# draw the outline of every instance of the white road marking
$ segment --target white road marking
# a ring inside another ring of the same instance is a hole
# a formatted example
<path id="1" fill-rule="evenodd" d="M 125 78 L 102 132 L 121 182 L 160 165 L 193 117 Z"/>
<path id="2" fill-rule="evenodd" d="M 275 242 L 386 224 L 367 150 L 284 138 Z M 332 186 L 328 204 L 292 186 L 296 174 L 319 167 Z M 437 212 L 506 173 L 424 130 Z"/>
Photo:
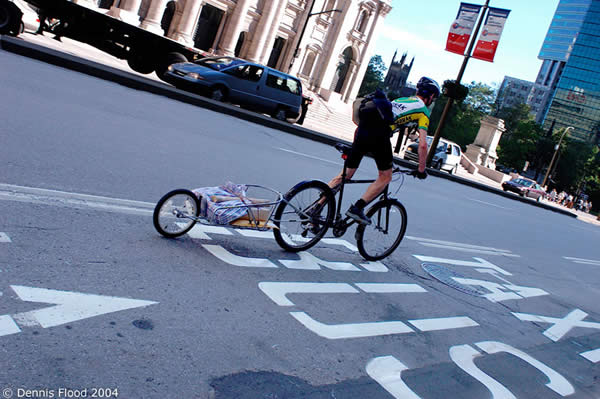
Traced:
<path id="1" fill-rule="evenodd" d="M 335 162 L 330 160 L 317 157 L 311 155 L 282 148 L 278 147 L 274 147 L 277 149 L 285 152 L 292 153 L 296 155 L 299 155 L 304 157 L 313 159 L 328 163 L 334 164 L 337 165 L 341 165 L 341 163 L 339 162 Z"/>
<path id="2" fill-rule="evenodd" d="M 561 375 L 554 370 L 527 354 L 513 347 L 503 343 L 495 341 L 487 341 L 474 344 L 489 354 L 502 353 L 508 353 L 513 355 L 528 363 L 532 366 L 536 368 L 541 372 L 546 375 L 549 381 L 546 386 L 562 396 L 568 396 L 574 393 L 575 390 L 571 384 Z"/>
<path id="3" fill-rule="evenodd" d="M 211 237 L 206 234 L 209 233 L 224 235 L 233 235 L 231 231 L 225 227 L 217 226 L 213 226 L 196 223 L 192 229 L 187 233 L 190 237 L 196 239 L 200 239 L 211 240 Z"/>
<path id="4" fill-rule="evenodd" d="M 456 365 L 468 374 L 485 386 L 490 392 L 493 399 L 517 399 L 509 390 L 496 380 L 478 368 L 474 361 L 476 357 L 483 356 L 480 352 L 468 345 L 458 345 L 450 348 L 449 353 L 451 358 Z"/>
<path id="5" fill-rule="evenodd" d="M 146 202 L 119 199 L 106 197 L 52 190 L 5 184 L 0 184 L 0 200 L 35 203 L 53 206 L 59 206 L 81 208 L 93 208 L 97 210 L 142 215 L 152 215 L 155 204 Z"/>
<path id="6" fill-rule="evenodd" d="M 579 309 L 575 309 L 563 318 L 559 318 L 523 313 L 511 312 L 514 316 L 523 321 L 528 321 L 540 323 L 550 323 L 554 325 L 542 333 L 554 342 L 559 340 L 571 330 L 575 327 L 591 328 L 596 329 L 600 329 L 600 323 L 582 321 L 589 315 Z"/>
<path id="7" fill-rule="evenodd" d="M 33 326 L 38 325 L 44 328 L 52 327 L 91 317 L 133 308 L 149 306 L 158 302 L 88 294 L 12 285 L 11 287 L 22 301 L 54 304 L 54 306 L 13 315 L 14 319 L 22 326 Z"/>
<path id="8" fill-rule="evenodd" d="M 360 289 L 365 292 L 370 293 L 420 293 L 427 292 L 426 290 L 417 284 L 407 283 L 356 283 L 355 285 Z"/>
<path id="9" fill-rule="evenodd" d="M 294 306 L 296 305 L 285 296 L 290 293 L 301 294 L 328 294 L 351 293 L 356 293 L 360 292 L 347 283 L 312 283 L 290 282 L 260 282 L 258 286 L 265 294 L 279 306 Z"/>
<path id="10" fill-rule="evenodd" d="M 238 256 L 231 253 L 221 246 L 217 245 L 202 244 L 203 247 L 220 260 L 233 266 L 246 267 L 276 268 L 278 267 L 273 263 L 267 259 L 261 258 L 255 258 Z"/>
<path id="11" fill-rule="evenodd" d="M 21 332 L 21 330 L 10 315 L 0 315 L 0 336 L 8 335 L 17 333 Z"/>
<path id="12" fill-rule="evenodd" d="M 481 203 L 492 206 L 499 208 L 508 210 L 512 210 L 512 208 L 509 208 L 501 206 L 491 203 L 475 199 L 470 198 L 466 198 L 472 201 L 478 202 Z"/>
<path id="13" fill-rule="evenodd" d="M 422 245 L 432 247 L 436 247 L 450 249 L 454 250 L 480 253 L 494 255 L 498 255 L 516 257 L 520 255 L 512 254 L 510 250 L 494 248 L 492 247 L 480 246 L 440 240 L 437 240 L 419 237 L 409 236 L 404 237 L 410 240 L 417 241 Z"/>
<path id="14" fill-rule="evenodd" d="M 471 261 L 466 261 L 443 258 L 426 256 L 420 255 L 412 255 L 423 262 L 432 263 L 442 263 L 454 265 L 458 266 L 462 266 L 478 268 L 487 268 L 492 269 L 502 274 L 511 276 L 512 274 L 482 258 L 474 257 L 475 262 Z"/>
<path id="15" fill-rule="evenodd" d="M 600 362 L 600 348 L 598 349 L 592 350 L 580 353 L 581 356 L 594 363 L 596 363 Z"/>
<path id="16" fill-rule="evenodd" d="M 402 372 L 409 369 L 409 368 L 392 356 L 386 356 L 382 357 L 378 357 L 373 359 L 366 365 L 366 373 L 378 383 L 396 399 L 422 399 L 410 389 L 402 379 Z"/>
<path id="17" fill-rule="evenodd" d="M 436 318 L 412 320 L 408 320 L 408 322 L 419 330 L 424 332 L 431 331 L 435 331 L 479 326 L 479 324 L 470 318 L 461 316 L 459 317 L 452 317 Z"/>
<path id="18" fill-rule="evenodd" d="M 0 232 L 0 242 L 8 243 L 12 242 L 10 238 L 6 233 Z"/>
<path id="19" fill-rule="evenodd" d="M 573 257 L 562 257 L 565 259 L 573 261 L 574 263 L 585 264 L 595 265 L 600 266 L 600 260 L 595 260 L 585 259 Z"/>
<path id="20" fill-rule="evenodd" d="M 315 270 L 319 270 L 321 265 L 322 266 L 332 270 L 343 271 L 361 271 L 351 263 L 345 262 L 331 262 L 322 260 L 307 252 L 299 252 L 298 254 L 300 258 L 299 260 L 280 260 L 281 263 L 288 268 L 292 269 Z"/>
<path id="21" fill-rule="evenodd" d="M 368 271 L 371 272 L 388 272 L 389 270 L 384 264 L 378 261 L 373 262 L 373 261 L 365 263 L 361 263 L 360 265 Z"/>
<path id="22" fill-rule="evenodd" d="M 414 332 L 411 328 L 404 323 L 400 321 L 372 322 L 368 323 L 356 323 L 328 325 L 315 320 L 304 312 L 289 312 L 293 317 L 308 329 L 320 336 L 331 340 L 338 339 L 360 338 L 407 333 Z"/>

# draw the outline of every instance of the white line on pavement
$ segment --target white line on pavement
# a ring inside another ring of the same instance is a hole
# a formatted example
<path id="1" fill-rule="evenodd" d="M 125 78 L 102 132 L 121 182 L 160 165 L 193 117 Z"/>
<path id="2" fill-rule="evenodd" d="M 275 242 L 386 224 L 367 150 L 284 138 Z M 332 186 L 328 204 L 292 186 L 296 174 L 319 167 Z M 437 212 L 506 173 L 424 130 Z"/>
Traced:
<path id="1" fill-rule="evenodd" d="M 580 353 L 580 355 L 592 362 L 596 363 L 600 362 L 600 348 L 598 349 L 592 350 Z"/>
<path id="2" fill-rule="evenodd" d="M 565 259 L 573 261 L 574 263 L 585 264 L 597 265 L 600 266 L 600 260 L 595 260 L 585 259 L 573 257 L 562 257 Z"/>
<path id="3" fill-rule="evenodd" d="M 475 199 L 470 198 L 466 198 L 468 199 L 472 201 L 473 201 L 488 205 L 503 209 L 510 210 L 512 209 L 510 208 L 509 208 L 501 206 L 491 203 Z"/>
<path id="4" fill-rule="evenodd" d="M 328 163 L 334 164 L 336 165 L 340 165 L 340 163 L 329 160 L 316 157 L 306 154 L 278 147 L 274 147 L 277 149 L 286 152 L 291 153 L 313 159 L 322 161 Z"/>
<path id="5" fill-rule="evenodd" d="M 4 242 L 7 243 L 11 242 L 11 240 L 9 236 L 6 233 L 0 232 L 0 242 Z"/>
<path id="6" fill-rule="evenodd" d="M 93 208 L 99 210 L 135 214 L 141 214 L 145 215 L 152 214 L 155 204 L 146 202 L 127 200 L 98 196 L 53 190 L 20 186 L 0 183 L 0 200 L 35 203 L 54 206 L 61 206 L 81 208 Z"/>

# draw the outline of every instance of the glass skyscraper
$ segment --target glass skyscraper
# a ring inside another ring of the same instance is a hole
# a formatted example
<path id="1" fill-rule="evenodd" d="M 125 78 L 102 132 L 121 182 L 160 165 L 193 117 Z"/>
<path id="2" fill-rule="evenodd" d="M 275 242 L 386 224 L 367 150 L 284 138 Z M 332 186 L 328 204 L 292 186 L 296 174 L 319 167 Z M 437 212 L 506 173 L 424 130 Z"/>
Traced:
<path id="1" fill-rule="evenodd" d="M 581 140 L 587 140 L 596 135 L 600 127 L 600 0 L 560 0 L 559 4 L 538 57 L 544 61 L 536 80 L 536 86 L 547 91 L 546 107 L 542 111 L 538 119 L 546 129 L 555 121 L 555 129 L 571 126 L 575 129 L 570 133 L 570 137 Z"/>

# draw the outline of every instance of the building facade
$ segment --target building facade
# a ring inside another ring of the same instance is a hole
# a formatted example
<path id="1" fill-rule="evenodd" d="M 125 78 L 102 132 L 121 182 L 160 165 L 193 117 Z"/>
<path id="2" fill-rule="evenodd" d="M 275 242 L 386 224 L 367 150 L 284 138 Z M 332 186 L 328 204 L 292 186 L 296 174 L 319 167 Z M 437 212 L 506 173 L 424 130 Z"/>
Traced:
<path id="1" fill-rule="evenodd" d="M 570 135 L 573 139 L 588 140 L 595 136 L 600 128 L 600 0 L 560 0 L 559 4 L 538 57 L 544 61 L 535 83 L 547 91 L 547 101 L 538 114 L 537 120 L 542 122 L 546 130 L 555 122 L 555 128 L 559 129 L 571 126 L 575 128 Z"/>
<path id="2" fill-rule="evenodd" d="M 331 104 L 350 104 L 356 96 L 373 52 L 373 47 L 384 19 L 391 10 L 391 0 L 149 0 L 99 0 L 99 7 L 110 8 L 108 14 L 191 46 L 219 55 L 230 55 L 267 65 L 299 77 L 305 86 Z"/>
<path id="3" fill-rule="evenodd" d="M 407 80 L 414 62 L 414 56 L 409 64 L 407 61 L 407 55 L 405 52 L 399 61 L 396 61 L 397 50 L 396 50 L 384 81 L 384 88 L 386 92 L 400 93 L 407 83 Z"/>

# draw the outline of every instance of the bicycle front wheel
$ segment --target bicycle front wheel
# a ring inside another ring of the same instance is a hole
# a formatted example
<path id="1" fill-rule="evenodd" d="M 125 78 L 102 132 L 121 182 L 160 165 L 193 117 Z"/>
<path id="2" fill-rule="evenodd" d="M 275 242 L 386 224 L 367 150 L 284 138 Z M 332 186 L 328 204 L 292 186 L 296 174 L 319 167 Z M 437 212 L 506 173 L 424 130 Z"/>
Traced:
<path id="1" fill-rule="evenodd" d="M 291 189 L 277 207 L 274 216 L 274 223 L 277 228 L 273 230 L 276 241 L 283 249 L 292 252 L 296 252 L 309 249 L 317 243 L 326 233 L 334 218 L 335 208 L 335 198 L 329 186 L 320 181 L 314 180 L 301 183 Z"/>
<path id="2" fill-rule="evenodd" d="M 174 238 L 182 235 L 186 233 L 194 226 L 196 222 L 195 218 L 199 215 L 200 209 L 199 201 L 195 194 L 191 191 L 186 189 L 178 189 L 165 194 L 158 202 L 154 210 L 153 217 L 154 226 L 159 233 L 164 236 L 170 238 Z"/>
<path id="3" fill-rule="evenodd" d="M 390 255 L 399 245 L 405 233 L 407 224 L 407 214 L 403 205 L 396 200 L 378 201 L 368 210 L 367 215 L 371 220 L 371 225 L 359 225 L 356 232 L 357 247 L 360 253 L 366 260 L 375 261 L 380 260 Z"/>

